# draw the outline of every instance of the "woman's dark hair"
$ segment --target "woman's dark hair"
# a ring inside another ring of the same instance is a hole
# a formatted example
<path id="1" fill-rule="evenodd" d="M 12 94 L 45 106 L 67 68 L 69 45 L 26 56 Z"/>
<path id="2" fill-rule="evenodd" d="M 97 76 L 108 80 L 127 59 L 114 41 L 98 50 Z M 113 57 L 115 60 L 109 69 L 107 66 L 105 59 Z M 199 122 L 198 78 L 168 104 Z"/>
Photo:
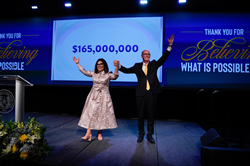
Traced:
<path id="1" fill-rule="evenodd" d="M 97 68 L 97 64 L 99 61 L 103 61 L 102 62 L 104 65 L 104 72 L 107 73 L 109 72 L 109 69 L 106 61 L 102 58 L 101 58 L 97 60 L 95 66 L 95 73 L 99 73 L 98 69 Z"/>

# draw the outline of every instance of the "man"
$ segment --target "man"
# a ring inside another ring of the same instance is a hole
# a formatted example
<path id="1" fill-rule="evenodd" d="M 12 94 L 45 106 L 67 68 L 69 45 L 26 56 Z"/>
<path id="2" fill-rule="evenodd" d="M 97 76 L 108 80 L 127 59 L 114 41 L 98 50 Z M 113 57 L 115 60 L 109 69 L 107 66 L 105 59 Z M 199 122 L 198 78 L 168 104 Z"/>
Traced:
<path id="1" fill-rule="evenodd" d="M 143 62 L 139 63 L 134 63 L 136 64 L 132 67 L 130 68 L 126 68 L 118 63 L 120 62 L 116 60 L 114 62 L 114 66 L 119 66 L 119 70 L 124 73 L 135 73 L 137 77 L 138 81 L 136 88 L 136 100 L 138 112 L 138 124 L 139 136 L 137 140 L 138 143 L 142 142 L 145 134 L 144 129 L 144 115 L 146 111 L 148 117 L 147 130 L 147 139 L 150 143 L 155 144 L 155 140 L 152 136 L 154 133 L 154 114 L 157 102 L 157 94 L 161 92 L 160 84 L 158 79 L 157 76 L 157 71 L 159 67 L 165 63 L 170 53 L 174 39 L 174 35 L 172 34 L 170 39 L 168 39 L 169 46 L 168 47 L 164 54 L 156 61 L 157 60 L 150 61 L 150 53 L 148 50 L 144 50 L 141 55 Z"/>

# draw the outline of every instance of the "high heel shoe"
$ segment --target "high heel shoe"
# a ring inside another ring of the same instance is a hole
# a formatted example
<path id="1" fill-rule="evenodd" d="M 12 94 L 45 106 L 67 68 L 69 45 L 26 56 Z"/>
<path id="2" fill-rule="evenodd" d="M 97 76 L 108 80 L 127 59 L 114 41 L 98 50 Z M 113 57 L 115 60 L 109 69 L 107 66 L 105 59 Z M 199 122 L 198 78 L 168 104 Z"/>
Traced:
<path id="1" fill-rule="evenodd" d="M 85 137 L 85 136 L 81 138 L 84 140 L 88 140 L 88 142 L 90 142 L 92 138 L 92 134 L 90 134 L 90 135 Z"/>
<path id="2" fill-rule="evenodd" d="M 100 142 L 103 138 L 102 137 L 98 137 L 98 139 Z"/>
<path id="3" fill-rule="evenodd" d="M 98 139 L 100 142 L 103 138 L 102 137 L 102 135 L 101 136 L 100 138 L 99 135 L 100 134 L 103 134 L 102 133 L 101 129 L 100 131 L 99 129 L 98 134 Z"/>

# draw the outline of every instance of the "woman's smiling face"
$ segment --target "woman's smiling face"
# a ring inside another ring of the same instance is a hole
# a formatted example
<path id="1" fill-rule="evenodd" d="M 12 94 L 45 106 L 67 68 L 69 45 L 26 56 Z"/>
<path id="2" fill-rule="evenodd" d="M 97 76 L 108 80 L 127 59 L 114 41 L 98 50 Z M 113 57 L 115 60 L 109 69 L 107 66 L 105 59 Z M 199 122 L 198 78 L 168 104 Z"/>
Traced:
<path id="1" fill-rule="evenodd" d="M 97 64 L 97 68 L 99 72 L 104 71 L 104 65 L 102 61 L 98 61 Z"/>

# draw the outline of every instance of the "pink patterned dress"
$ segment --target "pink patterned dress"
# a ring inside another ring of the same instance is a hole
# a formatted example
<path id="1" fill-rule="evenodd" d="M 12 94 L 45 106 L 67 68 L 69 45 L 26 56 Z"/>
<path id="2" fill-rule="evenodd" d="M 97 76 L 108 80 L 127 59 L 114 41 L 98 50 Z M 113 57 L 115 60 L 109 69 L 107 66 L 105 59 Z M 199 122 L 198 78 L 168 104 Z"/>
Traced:
<path id="1" fill-rule="evenodd" d="M 109 86 L 110 80 L 115 80 L 117 79 L 119 75 L 118 74 L 106 73 L 103 71 L 97 74 L 93 71 L 86 71 L 84 68 L 80 67 L 79 69 L 83 74 L 87 76 L 92 77 L 93 81 L 93 85 L 91 90 L 87 97 L 78 125 L 84 128 L 89 129 L 93 129 L 97 130 L 108 129 L 116 128 L 117 126 L 116 120 L 114 112 L 113 105 L 109 91 Z"/>

